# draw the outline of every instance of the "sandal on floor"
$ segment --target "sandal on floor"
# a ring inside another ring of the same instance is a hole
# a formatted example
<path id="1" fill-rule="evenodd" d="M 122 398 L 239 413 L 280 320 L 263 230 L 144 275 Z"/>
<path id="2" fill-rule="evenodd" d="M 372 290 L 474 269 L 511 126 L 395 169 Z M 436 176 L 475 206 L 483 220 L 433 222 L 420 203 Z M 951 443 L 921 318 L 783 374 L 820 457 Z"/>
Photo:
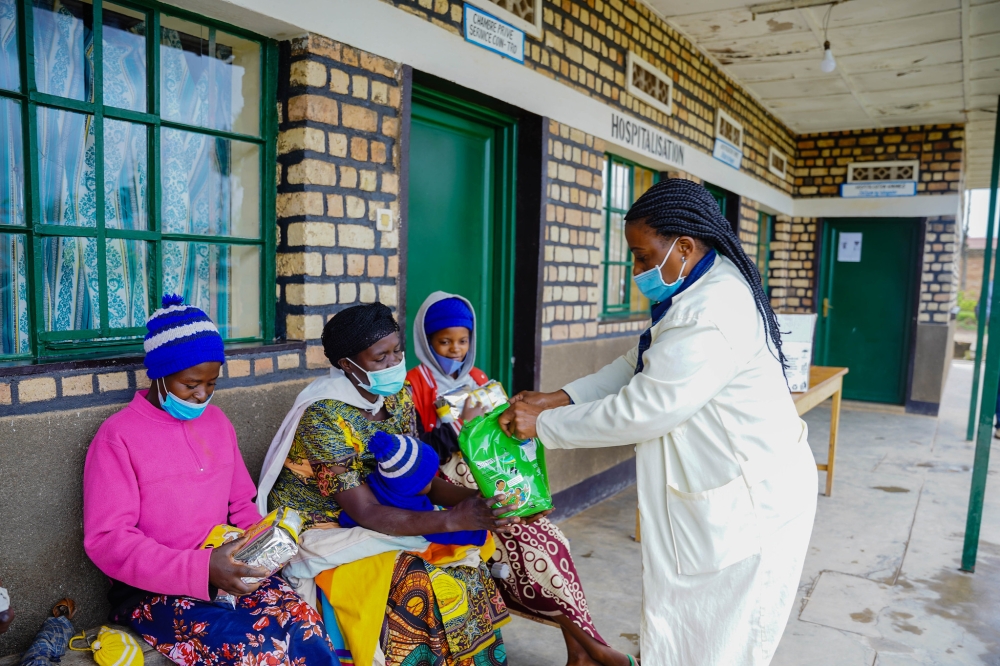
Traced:
<path id="1" fill-rule="evenodd" d="M 75 602 L 69 598 L 65 598 L 58 601 L 52 610 L 52 615 L 56 617 L 64 616 L 68 619 L 72 620 L 76 611 Z"/>
<path id="2" fill-rule="evenodd" d="M 626 653 L 626 655 L 629 661 L 630 666 L 637 666 L 637 663 L 634 658 L 631 654 Z"/>

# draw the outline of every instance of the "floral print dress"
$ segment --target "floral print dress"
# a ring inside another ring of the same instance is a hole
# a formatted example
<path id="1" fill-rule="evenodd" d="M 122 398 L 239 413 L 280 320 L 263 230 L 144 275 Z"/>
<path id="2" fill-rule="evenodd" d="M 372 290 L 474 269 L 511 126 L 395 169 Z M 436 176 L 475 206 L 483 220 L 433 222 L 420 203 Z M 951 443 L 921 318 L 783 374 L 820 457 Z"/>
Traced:
<path id="1" fill-rule="evenodd" d="M 215 666 L 341 666 L 317 612 L 297 595 L 281 578 L 275 576 L 266 580 L 254 593 L 236 598 L 236 608 L 183 596 L 149 595 L 132 611 L 128 621 L 131 627 L 159 652 L 176 664 L 189 666 L 205 664 Z"/>

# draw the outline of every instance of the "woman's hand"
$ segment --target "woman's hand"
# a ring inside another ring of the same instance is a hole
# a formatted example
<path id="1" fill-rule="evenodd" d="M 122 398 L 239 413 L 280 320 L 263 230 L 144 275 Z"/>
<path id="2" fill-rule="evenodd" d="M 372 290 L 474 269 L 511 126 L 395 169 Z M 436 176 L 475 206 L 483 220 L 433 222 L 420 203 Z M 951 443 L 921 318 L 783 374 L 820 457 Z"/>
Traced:
<path id="1" fill-rule="evenodd" d="M 546 517 L 554 512 L 554 508 L 549 510 L 543 511 L 529 516 L 525 516 L 521 518 L 522 524 L 531 524 L 538 521 L 542 518 Z"/>
<path id="2" fill-rule="evenodd" d="M 478 403 L 470 396 L 465 402 L 461 416 L 462 424 L 467 423 L 481 415 L 485 414 L 489 411 L 486 405 Z"/>
<path id="3" fill-rule="evenodd" d="M 250 566 L 235 560 L 233 556 L 246 543 L 246 538 L 242 537 L 212 550 L 209 567 L 209 583 L 221 590 L 230 594 L 238 596 L 249 594 L 253 592 L 259 587 L 261 583 L 249 584 L 242 581 L 242 577 L 268 578 L 270 571 L 266 569 Z"/>
<path id="4" fill-rule="evenodd" d="M 505 499 L 506 495 L 501 494 L 489 499 L 481 497 L 471 497 L 461 502 L 447 512 L 449 531 L 474 530 L 486 530 L 504 533 L 509 531 L 512 526 L 521 522 L 521 518 L 515 517 L 500 518 L 503 514 L 513 510 L 508 506 L 494 507 Z"/>
<path id="5" fill-rule="evenodd" d="M 543 410 L 564 406 L 572 404 L 571 400 L 568 394 L 562 390 L 547 393 L 531 391 L 522 391 L 512 397 L 509 401 L 511 405 L 521 402 L 525 402 L 539 407 Z"/>
<path id="6" fill-rule="evenodd" d="M 504 433 L 518 440 L 525 440 L 536 436 L 536 417 L 547 408 L 522 400 L 512 404 L 500 415 L 498 422 Z"/>

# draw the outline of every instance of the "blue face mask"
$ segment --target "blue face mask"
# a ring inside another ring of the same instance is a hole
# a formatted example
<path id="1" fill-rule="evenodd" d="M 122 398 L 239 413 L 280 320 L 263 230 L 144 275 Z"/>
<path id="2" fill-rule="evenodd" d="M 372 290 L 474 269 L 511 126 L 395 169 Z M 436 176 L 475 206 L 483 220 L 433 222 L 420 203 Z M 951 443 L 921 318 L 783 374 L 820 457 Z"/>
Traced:
<path id="1" fill-rule="evenodd" d="M 461 369 L 464 363 L 465 358 L 457 360 L 442 356 L 431 350 L 433 355 L 441 368 L 446 375 L 452 375 Z"/>
<path id="2" fill-rule="evenodd" d="M 405 354 L 398 364 L 381 370 L 373 371 L 366 371 L 351 359 L 347 359 L 366 375 L 369 384 L 363 383 L 356 375 L 355 377 L 361 388 L 375 395 L 387 396 L 396 395 L 403 387 L 406 375 Z"/>
<path id="3" fill-rule="evenodd" d="M 678 239 L 676 238 L 660 265 L 633 277 L 637 287 L 649 300 L 655 303 L 660 303 L 665 301 L 677 292 L 683 284 L 686 265 L 686 257 L 682 257 L 682 266 L 677 280 L 669 284 L 665 283 L 661 271 L 675 246 Z"/>
<path id="4" fill-rule="evenodd" d="M 182 421 L 186 421 L 194 419 L 202 415 L 211 401 L 212 395 L 204 403 L 198 404 L 185 401 L 178 398 L 166 389 L 165 384 L 163 385 L 165 396 L 160 391 L 160 383 L 158 380 L 157 385 L 158 395 L 161 407 L 169 414 L 175 418 Z"/>

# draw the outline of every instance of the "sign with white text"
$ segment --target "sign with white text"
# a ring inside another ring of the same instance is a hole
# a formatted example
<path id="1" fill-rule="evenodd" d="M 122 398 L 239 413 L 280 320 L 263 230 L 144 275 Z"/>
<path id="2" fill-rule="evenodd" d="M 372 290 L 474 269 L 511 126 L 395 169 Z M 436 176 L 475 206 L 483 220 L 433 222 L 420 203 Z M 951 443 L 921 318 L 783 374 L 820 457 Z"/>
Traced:
<path id="1" fill-rule="evenodd" d="M 862 240 L 862 232 L 839 232 L 837 262 L 861 262 Z"/>
<path id="2" fill-rule="evenodd" d="M 611 138 L 629 147 L 680 167 L 684 167 L 684 145 L 660 132 L 636 121 L 612 112 L 611 117 Z"/>
<path id="3" fill-rule="evenodd" d="M 743 155 L 741 150 L 736 146 L 725 140 L 716 136 L 713 157 L 736 169 L 740 169 Z"/>
<path id="4" fill-rule="evenodd" d="M 525 36 L 524 32 L 499 19 L 476 8 L 466 4 L 464 15 L 464 34 L 466 40 L 523 64 Z"/>
<path id="5" fill-rule="evenodd" d="M 842 183 L 841 188 L 841 198 L 871 198 L 894 197 L 907 197 L 916 195 L 916 181 L 888 181 L 886 182 L 864 182 Z"/>

